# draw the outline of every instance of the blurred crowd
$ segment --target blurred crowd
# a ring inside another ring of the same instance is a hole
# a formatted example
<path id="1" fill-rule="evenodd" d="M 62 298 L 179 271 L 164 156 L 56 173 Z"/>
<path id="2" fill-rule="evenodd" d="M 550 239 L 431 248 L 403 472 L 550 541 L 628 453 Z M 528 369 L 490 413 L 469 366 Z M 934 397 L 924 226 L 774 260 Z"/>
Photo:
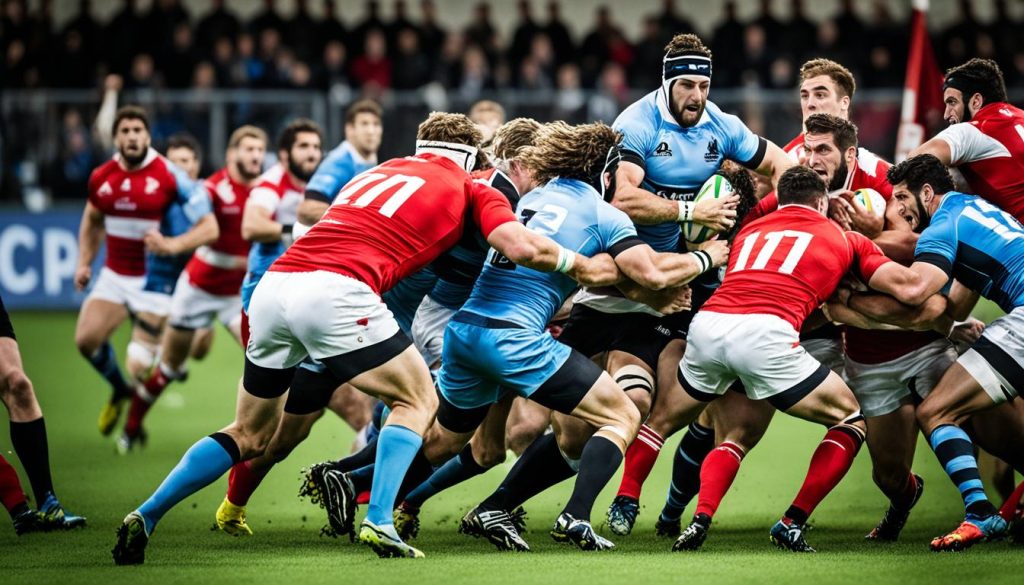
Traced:
<path id="1" fill-rule="evenodd" d="M 434 0 L 421 0 L 414 16 L 407 1 L 394 0 L 391 19 L 382 18 L 380 2 L 366 2 L 366 16 L 357 21 L 340 14 L 334 0 L 313 3 L 296 0 L 294 12 L 284 17 L 274 0 L 265 0 L 261 12 L 243 22 L 223 0 L 213 0 L 206 14 L 190 14 L 179 0 L 155 0 L 146 13 L 138 9 L 134 0 L 122 0 L 122 8 L 106 23 L 94 19 L 90 0 L 80 0 L 78 14 L 59 30 L 53 24 L 51 0 L 43 0 L 36 11 L 27 10 L 27 0 L 4 0 L 0 36 L 2 87 L 95 88 L 108 72 L 123 76 L 127 88 L 311 88 L 327 90 L 339 84 L 373 96 L 387 89 L 412 90 L 436 83 L 469 99 L 493 89 L 603 89 L 611 91 L 657 86 L 663 47 L 673 34 L 695 29 L 678 3 L 665 0 L 660 12 L 645 17 L 640 38 L 627 38 L 609 5 L 596 6 L 592 24 L 582 37 L 573 36 L 557 1 L 518 1 L 518 20 L 505 37 L 494 24 L 489 1 L 475 4 L 469 25 L 459 31 L 439 21 Z M 789 0 L 789 19 L 774 17 L 775 1 L 761 0 L 759 16 L 746 22 L 738 18 L 734 1 L 718 4 L 724 12 L 707 41 L 715 54 L 715 87 L 793 88 L 799 65 L 809 56 L 829 56 L 848 66 L 864 88 L 900 86 L 906 50 L 907 23 L 893 17 L 887 1 L 874 0 L 869 19 L 862 19 L 853 9 L 854 0 L 844 0 L 835 16 L 815 23 L 805 15 L 803 0 Z M 1004 0 L 995 1 L 996 17 L 990 24 L 978 21 L 970 0 L 960 0 L 960 16 L 951 27 L 932 33 L 941 66 L 948 67 L 975 55 L 998 60 L 1010 86 L 1024 86 L 1024 42 Z"/>

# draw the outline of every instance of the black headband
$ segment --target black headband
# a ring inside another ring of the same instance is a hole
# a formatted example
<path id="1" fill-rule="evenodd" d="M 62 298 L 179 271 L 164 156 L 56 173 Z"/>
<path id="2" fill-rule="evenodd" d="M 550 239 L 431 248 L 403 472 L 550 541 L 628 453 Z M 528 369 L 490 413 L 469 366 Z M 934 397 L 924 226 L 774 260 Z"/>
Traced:
<path id="1" fill-rule="evenodd" d="M 985 93 L 984 89 L 980 83 L 967 77 L 961 76 L 954 74 L 945 79 L 943 85 L 943 89 L 952 88 L 959 90 L 963 95 L 963 101 L 966 102 L 976 93 L 980 94 L 984 97 Z"/>
<path id="2" fill-rule="evenodd" d="M 712 75 L 712 62 L 710 57 L 696 52 L 688 52 L 673 56 L 666 56 L 663 61 L 663 80 L 668 81 L 686 75 L 704 76 L 710 79 Z"/>

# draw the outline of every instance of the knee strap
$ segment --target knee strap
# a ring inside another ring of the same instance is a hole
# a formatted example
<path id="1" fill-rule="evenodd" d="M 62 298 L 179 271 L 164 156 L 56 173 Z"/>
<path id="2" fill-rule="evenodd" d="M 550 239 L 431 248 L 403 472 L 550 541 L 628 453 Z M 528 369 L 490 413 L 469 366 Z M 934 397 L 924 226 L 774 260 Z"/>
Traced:
<path id="1" fill-rule="evenodd" d="M 637 389 L 642 389 L 649 393 L 653 393 L 655 383 L 653 375 L 648 372 L 645 368 L 634 364 L 630 364 L 622 367 L 614 372 L 613 377 L 616 384 L 626 392 Z"/>

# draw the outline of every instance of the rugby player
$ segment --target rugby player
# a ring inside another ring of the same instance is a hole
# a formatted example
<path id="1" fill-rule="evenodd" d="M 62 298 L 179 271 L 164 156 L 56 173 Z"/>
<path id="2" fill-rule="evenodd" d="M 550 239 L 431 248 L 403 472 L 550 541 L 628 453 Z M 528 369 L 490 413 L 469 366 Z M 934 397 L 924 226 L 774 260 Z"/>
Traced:
<path id="1" fill-rule="evenodd" d="M 217 224 L 206 192 L 183 171 L 151 148 L 148 121 L 143 109 L 126 105 L 117 111 L 113 131 L 118 152 L 111 160 L 93 171 L 89 184 L 89 199 L 85 207 L 79 234 L 79 253 L 74 282 L 77 290 L 84 290 L 92 281 L 92 265 L 105 234 L 107 245 L 105 264 L 81 308 L 75 334 L 76 344 L 80 352 L 111 386 L 111 395 L 100 416 L 100 433 L 109 434 L 117 422 L 123 402 L 132 396 L 132 388 L 123 377 L 109 337 L 130 314 L 145 311 L 165 312 L 166 295 L 145 290 L 147 269 L 146 247 L 172 253 L 193 249 L 218 237 Z M 195 225 L 184 234 L 169 238 L 161 236 L 158 229 L 174 203 L 180 203 L 183 214 Z"/>
<path id="2" fill-rule="evenodd" d="M 232 133 L 225 156 L 227 166 L 214 174 L 203 183 L 213 207 L 219 230 L 219 237 L 215 242 L 200 247 L 189 261 L 177 282 L 170 307 L 169 327 L 163 333 L 159 363 L 133 397 L 123 434 L 118 439 L 119 450 L 126 453 L 145 437 L 142 423 L 146 414 L 170 382 L 183 379 L 186 374 L 185 363 L 189 356 L 197 331 L 211 328 L 215 320 L 220 320 L 237 341 L 241 342 L 241 301 L 239 292 L 245 269 L 250 243 L 242 239 L 241 228 L 242 213 L 251 189 L 260 175 L 268 139 L 264 131 L 253 126 L 242 126 Z"/>
<path id="3" fill-rule="evenodd" d="M 66 512 L 54 493 L 52 481 L 45 421 L 30 379 L 25 374 L 15 332 L 8 313 L 0 297 L 0 398 L 9 414 L 11 443 L 28 477 L 38 510 L 29 509 L 15 469 L 0 455 L 0 500 L 10 514 L 17 534 L 40 530 L 68 529 L 86 525 L 86 518 Z"/>
<path id="4" fill-rule="evenodd" d="M 323 220 L 278 259 L 262 279 L 251 299 L 251 339 L 247 346 L 245 372 L 239 392 L 236 422 L 196 443 L 147 502 L 124 518 L 112 556 L 117 564 L 142 564 L 150 534 L 162 516 L 181 500 L 217 479 L 237 462 L 261 455 L 278 426 L 284 393 L 304 391 L 292 379 L 296 365 L 308 356 L 320 361 L 338 382 L 346 382 L 389 403 L 391 413 L 379 436 L 369 511 L 358 537 L 382 556 L 424 556 L 397 537 L 391 518 L 399 485 L 418 453 L 438 404 L 428 368 L 378 296 L 407 274 L 416 271 L 460 238 L 465 217 L 471 216 L 494 248 L 511 260 L 537 269 L 562 271 L 589 282 L 608 278 L 611 258 L 590 259 L 570 251 L 517 223 L 505 197 L 491 188 L 473 183 L 468 173 L 474 166 L 482 135 L 464 115 L 434 113 L 419 127 L 416 156 L 390 160 L 347 185 Z"/>
<path id="5" fill-rule="evenodd" d="M 1012 215 L 979 197 L 956 192 L 942 161 L 931 154 L 913 156 L 889 170 L 888 177 L 896 193 L 905 193 L 915 201 L 922 222 L 927 224 L 917 244 L 915 261 L 911 268 L 924 285 L 902 287 L 901 301 L 916 307 L 944 288 L 952 277 L 999 305 L 1007 314 L 988 325 L 978 341 L 949 368 L 917 410 L 917 419 L 933 450 L 963 498 L 966 518 L 955 530 L 930 542 L 932 551 L 962 550 L 978 543 L 1004 536 L 1008 525 L 985 495 L 976 463 L 973 442 L 960 426 L 969 416 L 1015 399 L 1024 385 L 1024 347 L 1019 340 L 1024 289 L 1024 228 Z M 857 311 L 883 321 L 891 321 L 894 314 L 903 314 L 905 308 L 881 296 L 854 294 L 845 301 Z"/>

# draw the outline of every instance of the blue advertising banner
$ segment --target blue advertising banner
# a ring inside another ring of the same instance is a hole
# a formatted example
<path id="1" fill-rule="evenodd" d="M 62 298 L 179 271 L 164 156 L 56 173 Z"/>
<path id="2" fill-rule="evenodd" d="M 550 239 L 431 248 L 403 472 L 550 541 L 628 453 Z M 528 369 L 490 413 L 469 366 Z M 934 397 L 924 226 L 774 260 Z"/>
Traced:
<path id="1" fill-rule="evenodd" d="M 22 211 L 0 210 L 0 293 L 8 309 L 77 309 L 85 297 L 85 293 L 75 291 L 73 281 L 78 255 L 78 231 L 82 210 L 67 209 L 36 214 Z M 94 266 L 94 276 L 102 262 L 102 251 Z"/>

